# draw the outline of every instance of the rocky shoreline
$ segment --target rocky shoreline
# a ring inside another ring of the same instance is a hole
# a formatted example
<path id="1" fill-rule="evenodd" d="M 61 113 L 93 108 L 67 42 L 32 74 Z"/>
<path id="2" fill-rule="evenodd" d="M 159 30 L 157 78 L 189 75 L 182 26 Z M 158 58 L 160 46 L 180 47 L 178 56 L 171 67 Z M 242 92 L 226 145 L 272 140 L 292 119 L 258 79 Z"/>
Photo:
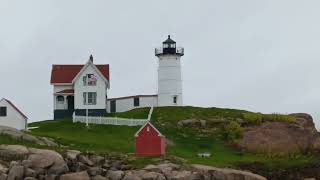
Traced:
<path id="1" fill-rule="evenodd" d="M 225 169 L 199 165 L 192 165 L 188 167 L 183 166 L 166 161 L 161 162 L 157 164 L 151 164 L 141 169 L 137 169 L 128 163 L 127 157 L 105 156 L 90 154 L 84 154 L 79 151 L 71 150 L 61 153 L 51 150 L 29 148 L 19 145 L 0 145 L 0 180 L 34 180 L 38 179 L 43 180 L 101 180 L 184 180 L 235 180 L 239 179 L 252 180 L 266 180 L 266 178 L 256 174 L 249 172 L 230 169 Z"/>

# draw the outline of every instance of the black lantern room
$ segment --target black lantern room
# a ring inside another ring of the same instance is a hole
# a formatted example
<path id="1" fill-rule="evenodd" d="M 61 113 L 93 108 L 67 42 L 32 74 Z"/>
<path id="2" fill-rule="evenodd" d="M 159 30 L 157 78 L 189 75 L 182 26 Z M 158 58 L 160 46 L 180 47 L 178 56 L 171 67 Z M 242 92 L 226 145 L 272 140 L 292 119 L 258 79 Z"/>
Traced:
<path id="1" fill-rule="evenodd" d="M 170 35 L 168 35 L 168 37 L 162 44 L 162 48 L 156 48 L 155 54 L 156 56 L 165 55 L 178 55 L 182 56 L 184 55 L 183 48 L 178 48 L 176 47 L 176 43 L 175 41 L 171 39 Z"/>
<path id="2" fill-rule="evenodd" d="M 176 52 L 176 42 L 170 38 L 170 35 L 168 35 L 168 39 L 163 42 L 163 53 L 166 54 L 175 54 Z"/>

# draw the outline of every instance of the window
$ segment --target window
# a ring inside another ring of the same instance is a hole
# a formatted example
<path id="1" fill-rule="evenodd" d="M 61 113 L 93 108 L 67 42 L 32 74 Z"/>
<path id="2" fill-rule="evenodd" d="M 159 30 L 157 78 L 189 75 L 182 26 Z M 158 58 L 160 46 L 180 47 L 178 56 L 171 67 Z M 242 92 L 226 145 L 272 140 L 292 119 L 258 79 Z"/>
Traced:
<path id="1" fill-rule="evenodd" d="M 62 96 L 57 96 L 57 101 L 59 104 L 63 104 L 64 102 L 64 97 Z"/>
<path id="2" fill-rule="evenodd" d="M 96 86 L 97 80 L 97 76 L 93 74 L 87 74 L 87 75 L 83 77 L 83 82 L 84 86 Z"/>
<path id="3" fill-rule="evenodd" d="M 83 99 L 84 105 L 96 105 L 97 101 L 97 93 L 95 92 L 84 92 L 83 95 Z"/>
<path id="4" fill-rule="evenodd" d="M 140 101 L 139 97 L 135 97 L 137 98 L 134 98 L 134 107 L 140 106 Z"/>
<path id="5" fill-rule="evenodd" d="M 175 96 L 173 98 L 173 103 L 176 104 L 177 104 L 177 98 L 179 97 Z"/>
<path id="6" fill-rule="evenodd" d="M 3 117 L 7 116 L 7 107 L 0 107 L 0 116 Z"/>

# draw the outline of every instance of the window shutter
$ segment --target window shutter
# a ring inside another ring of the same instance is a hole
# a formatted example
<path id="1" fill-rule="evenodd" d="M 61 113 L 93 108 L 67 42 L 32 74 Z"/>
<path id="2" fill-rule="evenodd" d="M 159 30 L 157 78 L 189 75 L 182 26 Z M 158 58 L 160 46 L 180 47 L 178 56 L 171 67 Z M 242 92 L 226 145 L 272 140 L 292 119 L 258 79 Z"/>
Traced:
<path id="1" fill-rule="evenodd" d="M 86 104 L 87 100 L 87 96 L 85 91 L 83 94 L 83 104 L 86 105 L 87 103 Z"/>
<path id="2" fill-rule="evenodd" d="M 93 93 L 93 104 L 96 104 L 97 100 L 97 93 L 95 93 L 97 92 Z"/>
<path id="3" fill-rule="evenodd" d="M 87 84 L 87 77 L 85 76 L 83 76 L 83 83 L 85 87 Z"/>

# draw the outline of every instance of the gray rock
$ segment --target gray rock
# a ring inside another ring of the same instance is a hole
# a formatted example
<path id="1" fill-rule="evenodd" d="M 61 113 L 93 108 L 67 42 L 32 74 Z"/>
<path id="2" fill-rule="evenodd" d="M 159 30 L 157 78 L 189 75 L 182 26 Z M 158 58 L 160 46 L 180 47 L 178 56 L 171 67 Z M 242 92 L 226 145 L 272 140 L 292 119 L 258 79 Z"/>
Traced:
<path id="1" fill-rule="evenodd" d="M 38 180 L 36 178 L 32 177 L 25 177 L 24 180 Z"/>
<path id="2" fill-rule="evenodd" d="M 103 168 L 108 169 L 112 166 L 111 165 L 109 161 L 107 161 L 103 164 L 105 165 L 102 165 Z"/>
<path id="3" fill-rule="evenodd" d="M 15 159 L 16 158 L 22 158 L 26 156 L 29 152 L 27 148 L 25 146 L 17 145 L 0 145 L 0 157 L 5 158 Z"/>
<path id="4" fill-rule="evenodd" d="M 121 170 L 122 162 L 120 161 L 115 161 L 111 163 L 111 170 Z"/>
<path id="5" fill-rule="evenodd" d="M 38 176 L 41 175 L 45 175 L 46 174 L 46 170 L 45 170 L 41 168 L 34 168 L 36 169 L 32 169 L 36 172 L 34 173 Z"/>
<path id="6" fill-rule="evenodd" d="M 146 173 L 142 175 L 142 180 L 166 180 L 166 177 L 162 174 L 154 172 L 150 172 Z"/>
<path id="7" fill-rule="evenodd" d="M 14 166 L 16 166 L 21 165 L 16 161 L 11 161 L 9 165 L 9 169 L 10 169 Z"/>
<path id="8" fill-rule="evenodd" d="M 142 169 L 149 171 L 161 173 L 162 171 L 158 166 L 150 164 L 151 165 L 148 165 L 144 168 Z"/>
<path id="9" fill-rule="evenodd" d="M 24 133 L 14 128 L 4 126 L 0 126 L 0 134 L 1 134 L 9 136 L 14 139 L 21 139 L 21 137 L 23 134 Z"/>
<path id="10" fill-rule="evenodd" d="M 14 139 L 21 140 L 23 140 L 27 142 L 31 142 L 39 145 L 56 146 L 58 146 L 58 144 L 51 139 L 42 137 L 36 137 L 29 134 L 27 134 L 21 131 L 14 128 L 4 126 L 0 126 L 0 134 L 6 135 Z"/>
<path id="11" fill-rule="evenodd" d="M 165 176 L 166 176 L 168 180 L 184 180 L 190 177 L 193 174 L 189 171 L 174 171 L 168 172 L 169 171 L 165 172 Z"/>
<path id="12" fill-rule="evenodd" d="M 51 175 L 46 175 L 45 178 L 45 180 L 56 180 L 57 179 L 57 175 L 49 174 Z"/>
<path id="13" fill-rule="evenodd" d="M 228 179 L 236 179 L 255 180 L 267 180 L 265 177 L 249 172 L 231 169 L 217 168 L 208 166 L 200 165 L 192 165 L 192 167 L 194 170 L 203 174 L 210 174 L 213 179 L 223 179 L 221 180 Z"/>
<path id="14" fill-rule="evenodd" d="M 27 134 L 22 133 L 21 136 L 21 140 L 22 140 L 35 143 L 39 145 L 45 145 L 43 142 L 34 136 Z"/>
<path id="15" fill-rule="evenodd" d="M 209 176 L 205 177 L 206 176 L 197 172 L 193 172 L 193 174 L 189 177 L 186 179 L 191 180 L 201 180 L 210 179 Z"/>
<path id="16" fill-rule="evenodd" d="M 28 168 L 25 168 L 25 174 L 23 174 L 27 177 L 36 177 L 37 175 L 36 171 L 32 169 Z"/>
<path id="17" fill-rule="evenodd" d="M 18 180 L 23 179 L 24 173 L 24 167 L 20 165 L 16 165 L 14 166 L 11 168 L 10 168 L 7 180 Z"/>
<path id="18" fill-rule="evenodd" d="M 177 123 L 178 126 L 188 126 L 201 127 L 205 127 L 206 125 L 206 120 L 189 119 L 188 119 L 184 120 L 182 120 Z"/>
<path id="19" fill-rule="evenodd" d="M 124 174 L 124 172 L 122 171 L 116 171 L 110 170 L 107 172 L 107 176 L 106 176 L 108 180 L 121 180 L 123 178 Z"/>
<path id="20" fill-rule="evenodd" d="M 9 177 L 5 174 L 1 174 L 0 172 L 0 180 L 7 180 L 7 177 Z"/>
<path id="21" fill-rule="evenodd" d="M 78 160 L 77 159 L 77 157 L 80 153 L 81 155 L 81 152 L 76 150 L 68 150 L 66 153 L 66 157 L 71 160 L 74 161 Z"/>
<path id="22" fill-rule="evenodd" d="M 129 164 L 125 164 L 121 165 L 121 170 L 123 170 L 124 171 L 133 169 L 133 166 Z"/>
<path id="23" fill-rule="evenodd" d="M 121 180 L 140 180 L 142 179 L 138 176 L 133 174 L 129 174 L 125 175 L 125 177 Z"/>
<path id="24" fill-rule="evenodd" d="M 49 174 L 58 174 L 58 175 L 63 173 L 68 172 L 68 167 L 63 158 L 60 154 L 54 151 L 50 150 L 46 150 L 34 149 L 30 148 L 29 150 L 31 154 L 28 159 L 28 161 L 29 159 L 32 163 L 31 167 L 34 168 L 43 168 L 41 169 L 49 168 L 48 171 Z"/>
<path id="25" fill-rule="evenodd" d="M 82 172 L 73 173 L 67 174 L 63 174 L 65 175 L 60 176 L 60 180 L 90 180 L 90 178 L 87 172 L 86 171 L 82 171 Z"/>
<path id="26" fill-rule="evenodd" d="M 68 164 L 62 163 L 55 163 L 53 166 L 48 169 L 48 174 L 52 174 L 59 175 L 66 173 L 70 170 L 69 169 L 67 165 Z"/>
<path id="27" fill-rule="evenodd" d="M 87 158 L 87 157 L 83 155 L 79 155 L 78 158 L 79 161 L 89 166 L 93 166 L 94 165 L 92 161 Z"/>
<path id="28" fill-rule="evenodd" d="M 44 144 L 50 147 L 56 147 L 59 145 L 55 142 L 54 141 L 54 140 L 50 138 L 44 137 L 40 137 L 40 138 Z"/>
<path id="29" fill-rule="evenodd" d="M 105 160 L 105 158 L 101 156 L 96 155 L 92 155 L 91 157 L 90 155 L 90 160 L 96 165 L 100 165 L 104 164 Z"/>
<path id="30" fill-rule="evenodd" d="M 87 171 L 90 176 L 95 176 L 103 174 L 102 173 L 102 169 L 99 167 L 92 167 Z"/>
<path id="31" fill-rule="evenodd" d="M 147 173 L 145 170 L 135 170 L 127 172 L 123 179 L 124 180 L 141 180 L 142 176 Z"/>
<path id="32" fill-rule="evenodd" d="M 81 162 L 76 162 L 71 166 L 70 167 L 70 171 L 74 172 L 78 172 L 88 170 L 90 167 Z"/>
<path id="33" fill-rule="evenodd" d="M 26 168 L 30 168 L 32 165 L 32 161 L 28 160 L 23 160 L 21 164 Z"/>
<path id="34" fill-rule="evenodd" d="M 100 175 L 98 175 L 91 178 L 93 180 L 107 180 L 107 178 Z"/>
<path id="35" fill-rule="evenodd" d="M 0 174 L 4 173 L 5 175 L 7 173 L 8 169 L 7 167 L 1 164 L 0 165 Z"/>

